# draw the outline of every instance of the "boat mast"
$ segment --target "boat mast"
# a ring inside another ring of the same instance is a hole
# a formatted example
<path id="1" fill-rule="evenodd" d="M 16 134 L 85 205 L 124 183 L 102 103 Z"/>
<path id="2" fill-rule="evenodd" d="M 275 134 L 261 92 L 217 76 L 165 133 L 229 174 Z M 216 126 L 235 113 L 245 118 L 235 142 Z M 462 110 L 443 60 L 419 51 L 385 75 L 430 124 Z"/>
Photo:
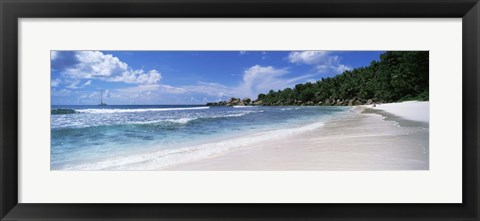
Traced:
<path id="1" fill-rule="evenodd" d="M 103 89 L 101 89 L 100 103 L 97 105 L 102 106 L 107 106 L 107 104 L 103 102 Z"/>

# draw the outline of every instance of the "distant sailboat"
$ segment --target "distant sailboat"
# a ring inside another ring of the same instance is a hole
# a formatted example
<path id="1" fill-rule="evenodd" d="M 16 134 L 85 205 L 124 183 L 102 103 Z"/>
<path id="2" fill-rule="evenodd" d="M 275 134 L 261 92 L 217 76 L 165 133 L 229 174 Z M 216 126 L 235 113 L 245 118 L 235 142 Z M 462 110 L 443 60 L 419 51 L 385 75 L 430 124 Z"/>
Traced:
<path id="1" fill-rule="evenodd" d="M 98 106 L 107 106 L 107 104 L 103 102 L 103 90 L 101 90 L 101 94 L 100 103 L 99 102 Z"/>

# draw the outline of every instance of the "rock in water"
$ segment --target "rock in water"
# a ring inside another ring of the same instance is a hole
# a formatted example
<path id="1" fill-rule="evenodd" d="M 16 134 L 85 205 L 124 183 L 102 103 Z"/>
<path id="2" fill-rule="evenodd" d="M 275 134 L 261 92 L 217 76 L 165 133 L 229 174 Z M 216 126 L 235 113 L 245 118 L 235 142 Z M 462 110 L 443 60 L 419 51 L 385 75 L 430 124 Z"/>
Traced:
<path id="1" fill-rule="evenodd" d="M 51 114 L 54 115 L 69 114 L 75 114 L 76 112 L 75 110 L 71 109 L 53 109 L 55 110 L 51 110 Z"/>

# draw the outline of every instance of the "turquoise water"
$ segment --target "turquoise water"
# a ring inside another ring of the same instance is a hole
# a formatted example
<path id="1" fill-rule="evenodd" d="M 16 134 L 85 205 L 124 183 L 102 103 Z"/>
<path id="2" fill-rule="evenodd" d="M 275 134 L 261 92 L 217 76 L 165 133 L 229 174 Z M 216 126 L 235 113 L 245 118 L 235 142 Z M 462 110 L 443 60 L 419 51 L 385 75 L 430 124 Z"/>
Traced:
<path id="1" fill-rule="evenodd" d="M 52 106 L 51 125 L 51 170 L 148 170 L 191 161 L 226 151 L 257 140 L 274 139 L 286 133 L 295 133 L 309 128 L 321 126 L 321 123 L 348 109 L 347 107 L 266 107 L 262 106 L 248 107 L 213 107 L 190 105 L 131 105 L 127 106 Z"/>

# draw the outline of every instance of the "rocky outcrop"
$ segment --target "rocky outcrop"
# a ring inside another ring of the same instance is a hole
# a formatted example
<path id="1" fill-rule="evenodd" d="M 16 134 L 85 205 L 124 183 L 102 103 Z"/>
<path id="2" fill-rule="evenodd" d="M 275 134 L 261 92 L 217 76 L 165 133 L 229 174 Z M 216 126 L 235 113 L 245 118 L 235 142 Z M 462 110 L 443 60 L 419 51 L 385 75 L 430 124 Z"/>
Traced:
<path id="1" fill-rule="evenodd" d="M 252 101 L 252 105 L 260 106 L 264 105 L 263 101 L 261 100 L 257 100 L 253 102 Z"/>
<path id="2" fill-rule="evenodd" d="M 241 101 L 241 100 L 242 99 L 238 98 L 231 97 L 227 103 L 227 106 L 233 106 L 240 105 Z"/>
<path id="3" fill-rule="evenodd" d="M 324 103 L 325 106 L 329 106 L 333 104 L 331 102 L 330 99 L 326 99 Z"/>
<path id="4" fill-rule="evenodd" d="M 245 98 L 243 99 L 231 97 L 228 101 L 210 102 L 205 105 L 210 106 L 239 106 L 254 105 L 254 102 L 249 98 Z"/>

